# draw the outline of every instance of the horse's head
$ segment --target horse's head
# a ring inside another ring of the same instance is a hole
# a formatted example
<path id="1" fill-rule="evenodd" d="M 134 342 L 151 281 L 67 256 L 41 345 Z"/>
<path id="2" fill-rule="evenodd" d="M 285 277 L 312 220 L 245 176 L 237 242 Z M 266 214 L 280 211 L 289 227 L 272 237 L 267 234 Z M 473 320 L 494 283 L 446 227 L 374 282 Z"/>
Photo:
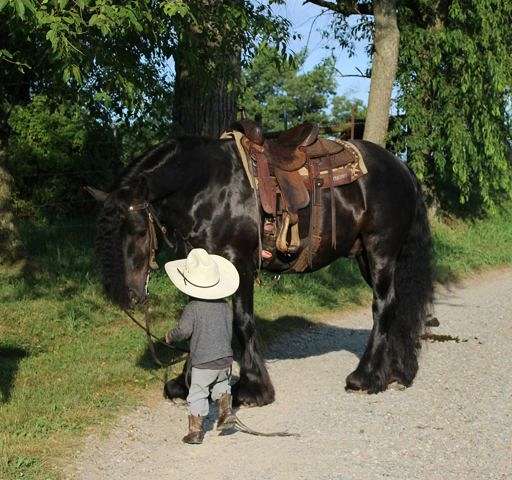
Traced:
<path id="1" fill-rule="evenodd" d="M 148 297 L 147 286 L 150 270 L 154 265 L 154 251 L 156 247 L 156 238 L 153 225 L 151 224 L 148 200 L 148 188 L 144 177 L 138 177 L 130 181 L 108 194 L 89 187 L 86 188 L 96 199 L 103 202 L 103 206 L 98 221 L 96 244 L 96 252 L 100 264 L 104 289 L 110 299 L 123 308 L 129 308 L 137 304 L 145 303 Z"/>

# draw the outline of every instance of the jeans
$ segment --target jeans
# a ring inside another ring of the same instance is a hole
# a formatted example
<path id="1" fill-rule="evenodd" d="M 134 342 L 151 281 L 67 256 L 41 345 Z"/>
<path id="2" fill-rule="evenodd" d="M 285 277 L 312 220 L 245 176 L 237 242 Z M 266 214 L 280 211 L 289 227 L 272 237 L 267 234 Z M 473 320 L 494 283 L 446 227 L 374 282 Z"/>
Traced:
<path id="1" fill-rule="evenodd" d="M 223 393 L 231 394 L 231 388 L 229 383 L 230 371 L 231 367 L 220 370 L 200 369 L 192 367 L 191 374 L 191 382 L 187 399 L 188 406 L 190 415 L 199 416 L 207 416 L 209 411 L 209 405 L 208 398 L 211 388 L 211 397 L 213 401 L 219 400 Z"/>

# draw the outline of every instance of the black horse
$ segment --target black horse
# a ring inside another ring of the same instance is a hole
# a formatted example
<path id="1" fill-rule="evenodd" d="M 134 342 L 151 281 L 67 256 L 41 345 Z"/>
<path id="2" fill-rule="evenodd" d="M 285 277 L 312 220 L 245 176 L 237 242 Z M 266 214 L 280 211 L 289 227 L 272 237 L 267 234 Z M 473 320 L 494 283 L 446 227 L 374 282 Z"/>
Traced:
<path id="1" fill-rule="evenodd" d="M 163 143 L 133 161 L 108 194 L 95 190 L 96 197 L 104 202 L 98 223 L 97 247 L 106 294 L 120 306 L 127 307 L 147 299 L 147 284 L 155 238 L 151 218 L 155 217 L 165 224 L 181 247 L 199 247 L 232 260 L 240 274 L 240 287 L 233 299 L 235 330 L 242 348 L 239 381 L 234 387 L 235 401 L 246 404 L 264 405 L 274 401 L 274 391 L 258 342 L 253 310 L 253 292 L 255 275 L 259 262 L 260 210 L 238 155 L 234 141 L 199 138 L 184 138 Z M 409 387 L 417 374 L 420 337 L 433 296 L 431 237 L 424 201 L 416 179 L 403 162 L 381 147 L 366 141 L 353 141 L 362 154 L 369 172 L 355 182 L 335 188 L 336 216 L 336 247 L 323 248 L 313 260 L 309 272 L 323 267 L 340 257 L 355 257 L 364 278 L 373 291 L 373 327 L 364 353 L 357 367 L 346 379 L 346 388 L 374 393 L 383 391 L 394 381 Z M 186 397 L 184 374 L 167 385 L 167 394 L 172 397 Z M 331 232 L 330 208 L 326 208 L 323 217 L 323 231 Z M 275 269 L 284 272 L 290 267 L 283 260 Z M 330 192 L 325 189 L 325 204 L 329 206 Z M 308 220 L 307 207 L 302 217 Z"/>

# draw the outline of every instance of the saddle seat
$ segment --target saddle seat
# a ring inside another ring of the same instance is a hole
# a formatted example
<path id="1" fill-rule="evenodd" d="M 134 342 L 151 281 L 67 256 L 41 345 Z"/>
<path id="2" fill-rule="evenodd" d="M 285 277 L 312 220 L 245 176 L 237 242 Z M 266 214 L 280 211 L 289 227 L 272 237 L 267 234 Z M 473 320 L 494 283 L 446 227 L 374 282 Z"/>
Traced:
<path id="1" fill-rule="evenodd" d="M 274 141 L 284 148 L 291 148 L 295 149 L 299 147 L 310 145 L 316 141 L 318 137 L 319 129 L 318 125 L 306 122 L 302 124 L 298 125 L 280 133 L 278 137 Z M 242 132 L 252 142 L 262 147 L 266 139 L 263 134 L 261 126 L 250 120 L 244 119 L 231 124 L 231 128 Z"/>

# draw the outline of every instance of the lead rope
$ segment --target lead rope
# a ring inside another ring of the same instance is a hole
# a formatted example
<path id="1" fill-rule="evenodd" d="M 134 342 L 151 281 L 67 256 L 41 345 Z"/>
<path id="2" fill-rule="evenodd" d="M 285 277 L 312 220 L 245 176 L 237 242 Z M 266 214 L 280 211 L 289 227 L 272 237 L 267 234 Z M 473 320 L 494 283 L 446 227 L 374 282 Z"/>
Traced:
<path id="1" fill-rule="evenodd" d="M 140 322 L 129 312 L 125 309 L 122 309 L 131 321 L 145 332 L 150 353 L 154 362 L 161 367 L 164 368 L 164 374 L 163 379 L 160 375 L 154 375 L 165 384 L 166 384 L 169 378 L 169 370 L 176 358 L 174 358 L 170 365 L 167 366 L 161 361 L 156 352 L 155 343 L 161 344 L 173 351 L 178 351 L 181 355 L 189 352 L 189 351 L 176 346 L 171 346 L 154 335 L 150 330 L 148 317 L 149 317 L 147 309 L 145 309 L 144 316 L 144 325 Z"/>
<path id="2" fill-rule="evenodd" d="M 233 415 L 236 420 L 235 424 L 241 432 L 256 436 L 273 437 L 300 437 L 300 433 L 291 433 L 287 431 L 271 432 L 260 432 L 252 429 L 242 422 L 234 412 Z"/>
<path id="3" fill-rule="evenodd" d="M 146 308 L 144 312 L 144 324 L 140 323 L 131 313 L 124 309 L 123 310 L 131 321 L 145 332 L 147 339 L 150 352 L 155 363 L 165 369 L 163 378 L 158 375 L 155 376 L 165 384 L 166 384 L 169 377 L 169 366 L 167 366 L 161 361 L 156 352 L 155 343 L 158 343 L 164 345 L 171 350 L 179 352 L 180 354 L 189 353 L 189 351 L 176 346 L 171 346 L 157 337 L 150 331 L 149 322 L 149 313 Z M 252 429 L 242 422 L 238 416 L 233 411 L 233 415 L 236 421 L 235 423 L 239 431 L 252 435 L 268 437 L 300 437 L 300 434 L 296 433 L 290 433 L 286 431 L 272 432 L 260 432 Z M 190 361 L 187 370 L 185 373 L 185 381 L 189 389 L 188 378 L 191 370 Z M 231 379 L 231 370 L 228 378 Z"/>

